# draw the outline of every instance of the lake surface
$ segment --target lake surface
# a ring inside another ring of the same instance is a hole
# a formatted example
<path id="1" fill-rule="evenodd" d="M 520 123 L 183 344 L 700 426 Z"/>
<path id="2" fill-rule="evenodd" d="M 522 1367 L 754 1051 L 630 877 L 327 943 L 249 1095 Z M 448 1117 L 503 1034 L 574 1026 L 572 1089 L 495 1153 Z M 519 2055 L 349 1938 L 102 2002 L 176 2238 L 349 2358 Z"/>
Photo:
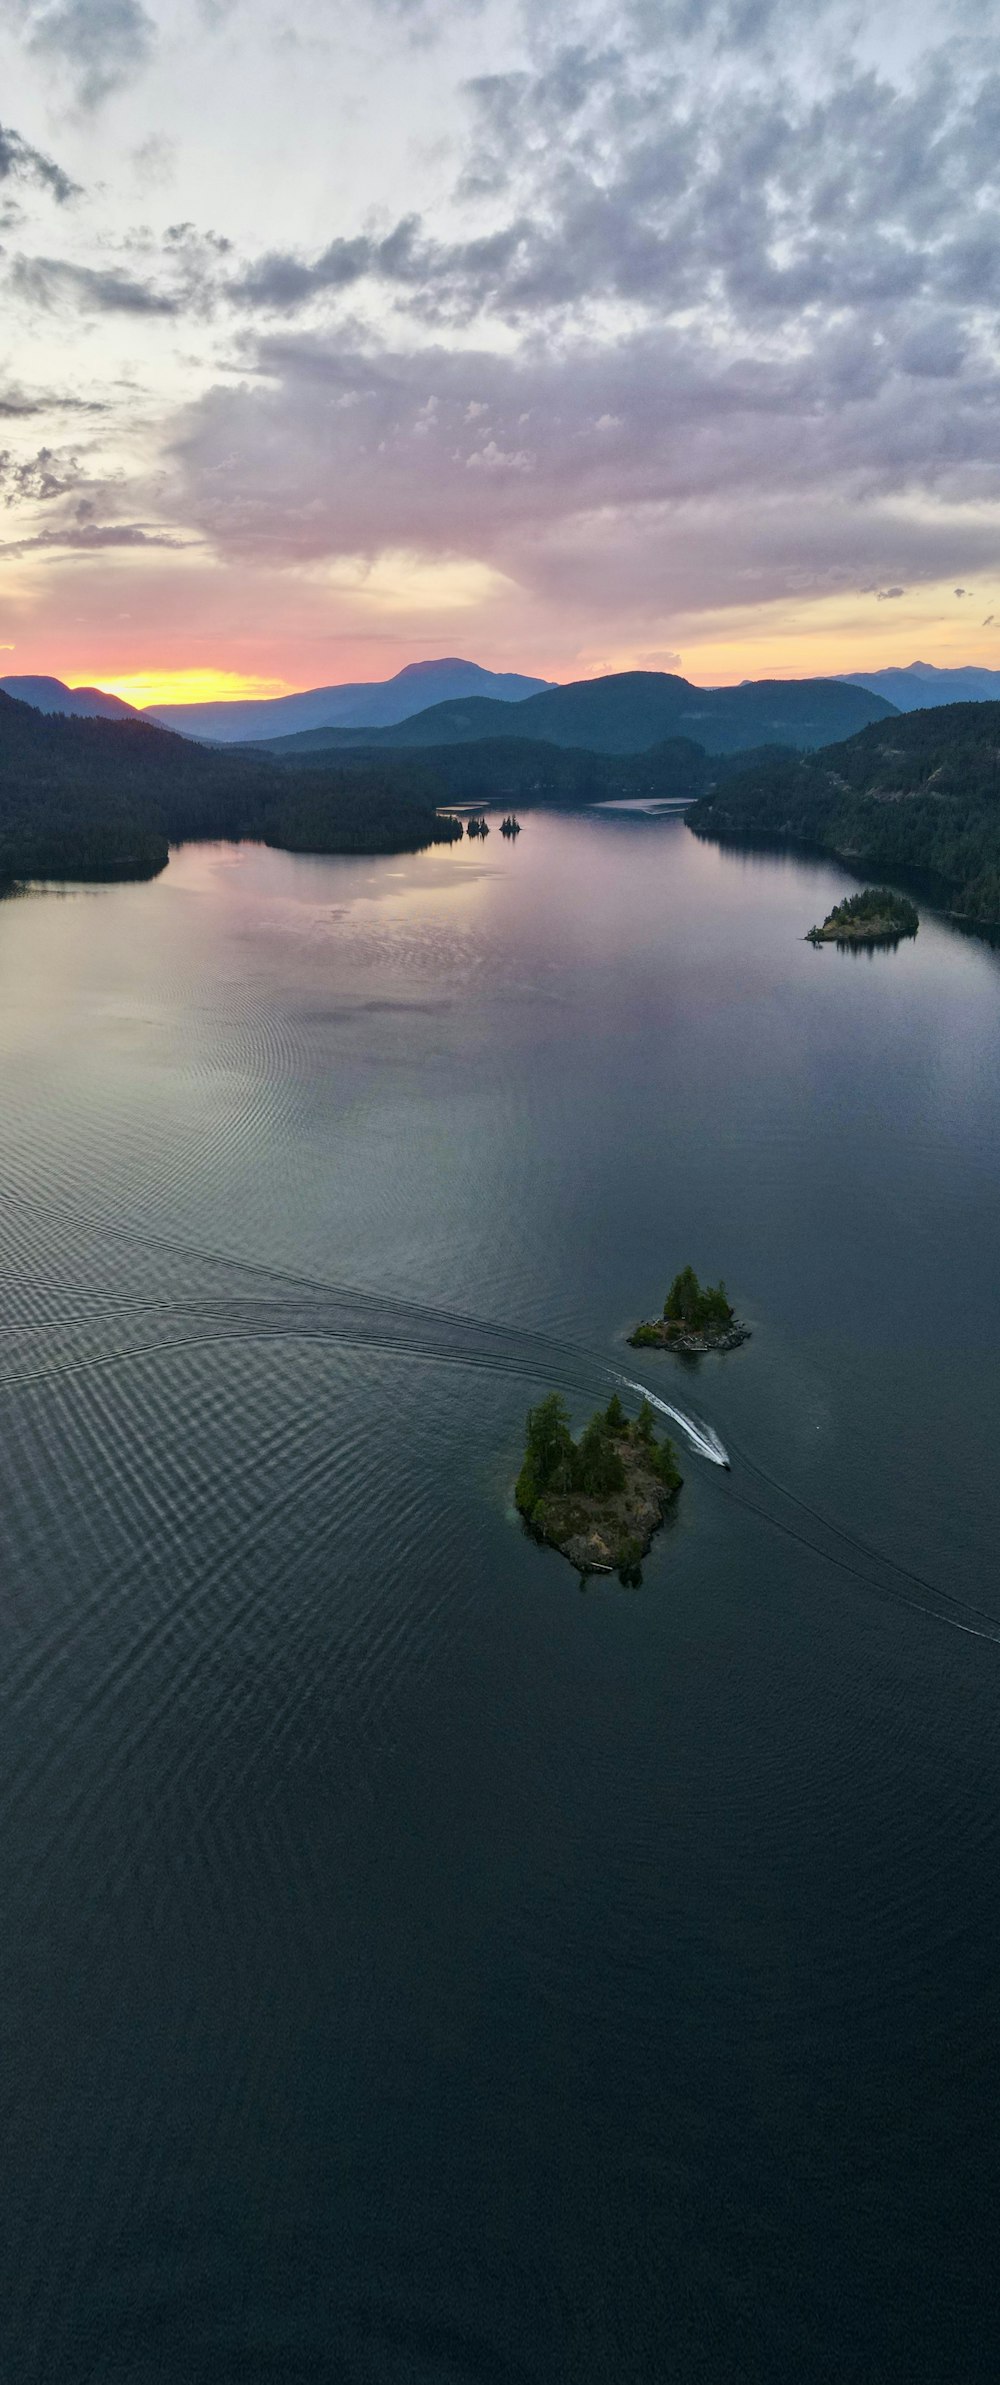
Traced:
<path id="1" fill-rule="evenodd" d="M 153 885 L 35 894 L 0 908 L 0 1900 L 4 2207 L 0 2371 L 16 2385 L 704 2385 L 969 2381 L 996 2374 L 1000 2018 L 1000 1660 L 997 1199 L 1000 955 L 925 912 L 916 942 L 872 954 L 810 949 L 802 934 L 849 886 L 835 865 L 704 845 L 679 820 L 618 812 L 528 817 L 520 841 L 366 862 L 192 846 Z M 527 1403 L 558 1383 L 581 1422 L 619 1366 L 709 1420 L 733 1454 L 729 1475 L 686 1453 L 680 1506 L 634 1590 L 578 1577 L 523 1534 L 509 1504 Z M 688 1365 L 622 1342 L 686 1261 L 726 1284 L 754 1337 L 735 1355 Z"/>

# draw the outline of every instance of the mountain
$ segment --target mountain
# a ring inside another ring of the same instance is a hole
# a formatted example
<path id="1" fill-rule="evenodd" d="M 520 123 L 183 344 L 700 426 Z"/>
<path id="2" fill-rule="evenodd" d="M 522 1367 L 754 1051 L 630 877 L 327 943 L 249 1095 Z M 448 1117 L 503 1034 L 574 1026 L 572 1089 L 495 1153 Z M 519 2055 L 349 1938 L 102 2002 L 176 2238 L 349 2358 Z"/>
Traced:
<path id="1" fill-rule="evenodd" d="M 122 719 L 140 717 L 135 709 L 119 698 L 100 689 L 86 686 L 71 688 L 56 678 L 45 676 L 10 676 L 0 680 L 0 692 L 31 706 L 42 713 L 91 718 Z"/>
<path id="2" fill-rule="evenodd" d="M 726 767 L 713 788 L 688 813 L 689 824 L 710 835 L 775 836 L 829 850 L 867 874 L 917 870 L 931 873 L 952 889 L 955 913 L 978 924 L 1000 923 L 1000 703 L 974 702 L 897 714 L 889 724 L 874 723 L 847 741 L 809 755 L 749 755 L 743 768 Z"/>
<path id="3" fill-rule="evenodd" d="M 384 728 L 445 700 L 484 696 L 504 705 L 518 702 L 547 687 L 547 681 L 514 673 L 496 673 L 455 657 L 409 664 L 388 681 L 326 686 L 282 697 L 146 707 L 144 716 L 176 731 L 215 742 L 247 742 L 326 727 Z"/>
<path id="4" fill-rule="evenodd" d="M 955 704 L 961 701 L 1000 701 L 1000 672 L 974 666 L 963 666 L 949 669 L 916 662 L 908 666 L 884 669 L 873 673 L 854 673 L 842 675 L 844 681 L 885 697 L 901 712 Z"/>
<path id="5" fill-rule="evenodd" d="M 328 731 L 323 742 L 333 749 L 362 744 L 377 748 L 410 749 L 519 737 L 601 753 L 639 753 L 667 739 L 689 738 L 714 754 L 774 743 L 810 748 L 847 735 L 871 720 L 893 716 L 894 707 L 879 696 L 832 679 L 779 682 L 747 682 L 738 687 L 705 690 L 672 673 L 630 672 L 553 687 L 506 707 L 483 697 L 439 703 L 376 733 L 343 727 Z"/>
<path id="6" fill-rule="evenodd" d="M 145 877 L 165 866 L 170 842 L 202 837 L 255 838 L 294 849 L 377 852 L 415 849 L 460 833 L 454 823 L 435 818 L 436 789 L 421 766 L 390 757 L 305 772 L 260 759 L 252 751 L 219 752 L 135 718 L 113 720 L 46 714 L 0 691 L 0 887 L 29 878 Z"/>

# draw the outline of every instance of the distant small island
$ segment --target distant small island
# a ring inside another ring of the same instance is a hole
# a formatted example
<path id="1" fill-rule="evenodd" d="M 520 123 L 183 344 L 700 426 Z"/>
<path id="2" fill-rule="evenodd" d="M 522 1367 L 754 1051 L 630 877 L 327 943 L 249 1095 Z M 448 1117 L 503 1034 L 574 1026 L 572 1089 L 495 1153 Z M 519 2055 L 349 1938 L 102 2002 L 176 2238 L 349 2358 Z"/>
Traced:
<path id="1" fill-rule="evenodd" d="M 833 909 L 821 926 L 813 926 L 805 939 L 815 945 L 827 941 L 843 943 L 872 943 L 892 941 L 916 935 L 920 917 L 912 902 L 884 887 L 870 888 L 847 898 Z"/>
<path id="2" fill-rule="evenodd" d="M 533 1534 L 560 1551 L 582 1573 L 616 1571 L 627 1588 L 641 1582 L 641 1561 L 683 1483 L 671 1440 L 656 1441 L 651 1403 L 644 1399 L 637 1421 L 630 1422 L 616 1393 L 605 1410 L 596 1413 L 577 1442 L 572 1439 L 564 1401 L 554 1392 L 527 1415 L 525 1455 L 514 1492 L 517 1506 Z"/>
<path id="3" fill-rule="evenodd" d="M 638 1324 L 629 1338 L 630 1347 L 664 1347 L 690 1356 L 733 1349 L 749 1337 L 750 1329 L 736 1317 L 727 1297 L 724 1283 L 701 1286 L 693 1268 L 687 1265 L 675 1278 L 668 1293 L 661 1318 Z"/>

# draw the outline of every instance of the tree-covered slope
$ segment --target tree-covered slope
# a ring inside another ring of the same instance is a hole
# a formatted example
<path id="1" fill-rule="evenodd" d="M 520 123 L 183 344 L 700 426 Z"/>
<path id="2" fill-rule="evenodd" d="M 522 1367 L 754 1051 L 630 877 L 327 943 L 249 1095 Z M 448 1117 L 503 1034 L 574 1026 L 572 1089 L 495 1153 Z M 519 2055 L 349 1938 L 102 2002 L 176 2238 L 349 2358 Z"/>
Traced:
<path id="1" fill-rule="evenodd" d="M 701 689 L 674 674 L 632 671 L 555 687 L 511 705 L 480 698 L 438 704 L 381 732 L 345 729 L 318 732 L 330 749 L 361 744 L 399 750 L 518 738 L 605 754 L 640 753 L 668 739 L 688 738 L 712 753 L 727 753 L 772 742 L 806 749 L 846 735 L 870 721 L 893 717 L 893 706 L 867 691 L 832 679 L 749 683 L 735 688 Z"/>
<path id="2" fill-rule="evenodd" d="M 242 754 L 219 754 L 136 720 L 111 721 L 45 714 L 0 693 L 0 884 L 32 877 L 144 876 L 164 866 L 169 843 L 193 838 L 257 836 L 273 843 L 335 851 L 412 849 L 454 832 L 434 817 L 434 795 L 426 773 L 383 761 L 362 769 L 291 772 Z"/>
<path id="3" fill-rule="evenodd" d="M 918 869 L 936 874 L 954 890 L 954 910 L 981 923 L 1000 922 L 1000 704 L 975 702 L 901 715 L 888 724 L 874 723 L 849 740 L 809 756 L 749 756 L 747 768 L 727 771 L 688 814 L 691 825 L 705 833 L 775 835 L 820 846 L 870 870 Z"/>
<path id="4" fill-rule="evenodd" d="M 370 745 L 343 752 L 338 758 L 343 771 L 355 766 L 410 775 L 419 771 L 439 803 L 513 803 L 554 806 L 616 800 L 672 797 L 690 799 L 705 791 L 712 769 L 704 750 L 690 739 L 669 739 L 641 754 L 602 754 L 532 740 L 492 738 L 470 744 L 424 748 L 396 756 Z M 331 754 L 321 731 L 275 742 L 266 750 L 280 760 L 294 762 L 296 769 L 330 768 Z"/>

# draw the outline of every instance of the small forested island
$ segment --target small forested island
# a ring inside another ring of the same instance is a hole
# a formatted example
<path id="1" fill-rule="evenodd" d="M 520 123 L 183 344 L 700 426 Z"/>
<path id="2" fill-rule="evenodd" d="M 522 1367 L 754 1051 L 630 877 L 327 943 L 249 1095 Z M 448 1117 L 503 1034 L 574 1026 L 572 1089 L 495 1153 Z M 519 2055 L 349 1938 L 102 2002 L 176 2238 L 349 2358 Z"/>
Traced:
<path id="1" fill-rule="evenodd" d="M 662 1317 L 638 1324 L 628 1339 L 632 1347 L 662 1347 L 692 1355 L 734 1349 L 749 1337 L 750 1329 L 736 1317 L 721 1280 L 717 1286 L 701 1285 L 693 1268 L 687 1265 L 674 1279 L 665 1302 Z"/>
<path id="2" fill-rule="evenodd" d="M 644 1399 L 637 1420 L 630 1422 L 616 1393 L 605 1410 L 596 1412 L 577 1442 L 571 1436 L 566 1405 L 555 1392 L 528 1413 L 525 1455 L 514 1492 L 517 1506 L 533 1534 L 562 1552 L 581 1573 L 617 1571 L 627 1588 L 641 1582 L 640 1563 L 683 1483 L 670 1439 L 657 1441 L 651 1405 Z"/>
<path id="3" fill-rule="evenodd" d="M 815 945 L 827 941 L 842 943 L 873 943 L 893 941 L 917 934 L 920 916 L 912 902 L 884 887 L 867 889 L 844 900 L 831 911 L 821 926 L 813 926 L 805 939 Z"/>

